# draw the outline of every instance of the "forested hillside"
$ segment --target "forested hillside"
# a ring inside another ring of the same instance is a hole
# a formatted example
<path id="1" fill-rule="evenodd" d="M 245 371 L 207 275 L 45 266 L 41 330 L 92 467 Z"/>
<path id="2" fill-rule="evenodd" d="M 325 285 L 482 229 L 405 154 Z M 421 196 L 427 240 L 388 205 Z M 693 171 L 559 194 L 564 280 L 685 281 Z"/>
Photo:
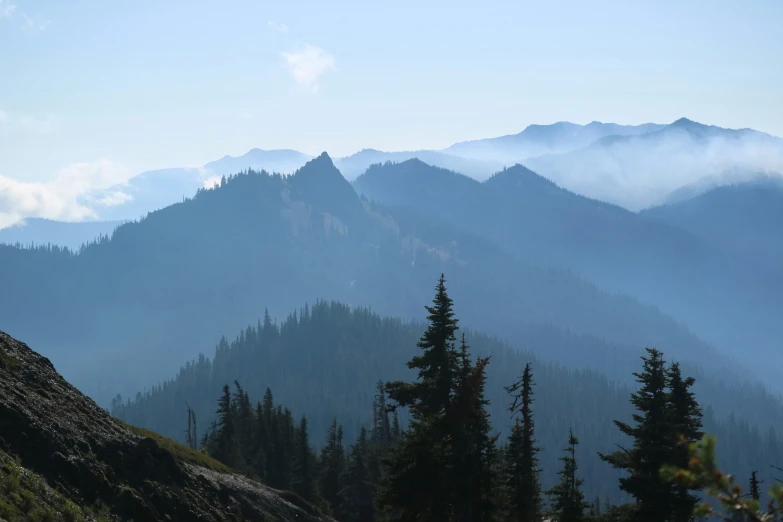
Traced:
<path id="1" fill-rule="evenodd" d="M 765 373 L 770 360 L 782 363 L 778 349 L 783 330 L 778 317 L 783 297 L 783 276 L 779 270 L 771 270 L 748 259 L 742 241 L 731 242 L 729 238 L 720 247 L 711 241 L 715 233 L 703 238 L 694 227 L 681 228 L 569 192 L 520 165 L 504 170 L 483 183 L 412 159 L 404 163 L 375 165 L 353 183 L 356 189 L 370 199 L 387 205 L 408 206 L 425 216 L 439 219 L 453 227 L 487 238 L 518 259 L 539 265 L 565 267 L 595 283 L 604 290 L 629 295 L 657 306 L 663 311 L 684 322 L 698 335 L 730 354 L 737 354 L 737 346 L 743 346 L 755 371 Z M 783 224 L 767 219 L 764 229 L 783 233 Z M 778 382 L 773 372 L 766 372 L 769 382 Z M 720 223 L 705 216 L 703 221 Z M 461 245 L 462 253 L 471 245 Z"/>
<path id="2" fill-rule="evenodd" d="M 170 377 L 182 363 L 204 350 L 204 342 L 254 323 L 268 305 L 271 314 L 281 317 L 302 304 L 326 298 L 404 318 L 421 318 L 429 281 L 445 270 L 451 275 L 453 296 L 463 305 L 462 317 L 474 328 L 499 335 L 515 345 L 564 362 L 592 360 L 567 346 L 559 352 L 540 346 L 528 346 L 523 333 L 535 324 L 555 325 L 577 334 L 588 334 L 616 347 L 601 352 L 602 361 L 590 365 L 611 375 L 626 372 L 642 346 L 665 346 L 671 355 L 683 361 L 698 361 L 707 372 L 721 371 L 727 379 L 739 372 L 724 358 L 677 321 L 631 298 L 604 293 L 588 282 L 562 269 L 537 267 L 518 260 L 485 238 L 405 209 L 392 209 L 362 201 L 324 153 L 290 177 L 251 172 L 224 179 L 218 188 L 199 191 L 194 198 L 152 213 L 143 220 L 118 227 L 113 236 L 75 252 L 54 248 L 23 249 L 0 245 L 0 286 L 11 299 L 0 300 L 0 315 L 5 329 L 36 344 L 76 385 L 105 404 L 118 392 L 128 393 Z"/>
<path id="3" fill-rule="evenodd" d="M 270 388 L 276 401 L 291 409 L 297 422 L 301 415 L 307 416 L 310 439 L 317 449 L 325 443 L 329 426 L 335 418 L 345 428 L 345 441 L 354 442 L 363 428 L 370 429 L 373 423 L 373 408 L 378 382 L 412 378 L 416 375 L 404 367 L 407 360 L 418 352 L 417 341 L 427 326 L 422 323 L 380 317 L 363 309 L 355 309 L 336 303 L 319 302 L 311 308 L 306 307 L 277 325 L 269 316 L 242 331 L 234 341 L 221 340 L 212 359 L 202 356 L 184 366 L 176 377 L 130 399 L 115 398 L 111 412 L 126 421 L 183 440 L 187 423 L 186 405 L 193 409 L 203 433 L 215 419 L 215 403 L 225 384 L 237 382 L 255 405 Z M 508 410 L 511 401 L 504 388 L 517 380 L 524 366 L 530 362 L 536 381 L 537 437 L 543 449 L 541 456 L 544 485 L 553 484 L 566 432 L 572 427 L 581 441 L 580 464 L 590 498 L 609 495 L 615 502 L 621 498 L 615 484 L 619 475 L 599 460 L 596 453 L 614 450 L 614 444 L 625 442 L 611 420 L 630 418 L 630 386 L 618 384 L 592 370 L 576 370 L 546 363 L 528 351 L 517 351 L 495 338 L 467 330 L 466 340 L 475 356 L 488 357 L 486 394 L 494 430 L 506 436 L 512 423 Z M 742 474 L 768 467 L 768 463 L 783 462 L 783 446 L 777 434 L 783 430 L 780 402 L 756 389 L 730 389 L 710 378 L 697 374 L 695 390 L 705 406 L 707 430 L 718 435 L 725 457 L 721 462 Z M 550 330 L 534 337 L 541 351 L 571 344 L 572 349 L 594 354 L 590 339 Z M 640 348 L 627 377 L 639 367 Z M 402 424 L 407 425 L 408 415 L 401 415 Z M 457 314 L 463 307 L 456 303 Z"/>

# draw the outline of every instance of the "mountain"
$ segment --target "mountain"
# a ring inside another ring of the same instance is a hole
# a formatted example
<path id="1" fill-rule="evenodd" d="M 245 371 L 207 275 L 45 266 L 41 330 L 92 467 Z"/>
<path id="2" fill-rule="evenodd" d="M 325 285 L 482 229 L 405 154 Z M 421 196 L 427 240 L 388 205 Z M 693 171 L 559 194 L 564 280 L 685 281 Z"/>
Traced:
<path id="1" fill-rule="evenodd" d="M 633 211 L 662 203 L 671 192 L 687 184 L 703 178 L 719 175 L 728 170 L 760 172 L 783 172 L 783 140 L 751 129 L 734 130 L 705 125 L 683 118 L 655 131 L 636 135 L 610 135 L 598 140 L 587 147 L 558 154 L 547 154 L 525 160 L 525 165 L 562 186 L 580 194 L 620 205 Z"/>
<path id="2" fill-rule="evenodd" d="M 563 121 L 548 125 L 530 125 L 518 134 L 456 143 L 442 151 L 450 154 L 466 158 L 478 159 L 496 162 L 500 161 L 509 166 L 529 158 L 552 153 L 561 153 L 586 147 L 599 139 L 609 136 L 627 136 L 643 134 L 660 130 L 664 125 L 649 123 L 636 126 L 628 126 L 594 121 L 586 125 L 581 125 Z"/>
<path id="3" fill-rule="evenodd" d="M 235 157 L 227 155 L 218 160 L 207 163 L 203 168 L 217 176 L 229 175 L 249 169 L 260 171 L 262 170 L 284 174 L 292 174 L 313 157 L 291 149 L 265 150 L 255 148 L 241 156 Z"/>
<path id="4" fill-rule="evenodd" d="M 282 316 L 302 303 L 325 298 L 374 309 L 378 313 L 406 318 L 422 318 L 432 284 L 445 271 L 455 299 L 462 303 L 460 313 L 476 329 L 493 332 L 518 346 L 531 341 L 523 334 L 530 324 L 552 324 L 577 334 L 591 335 L 620 347 L 621 352 L 598 360 L 579 352 L 578 346 L 552 356 L 563 362 L 583 361 L 611 375 L 636 357 L 643 346 L 658 346 L 682 361 L 699 361 L 705 370 L 718 371 L 734 365 L 672 318 L 629 297 L 602 292 L 586 280 L 564 270 L 537 267 L 517 259 L 482 236 L 406 208 L 393 208 L 362 200 L 323 154 L 289 177 L 252 172 L 230 177 L 215 189 L 201 189 L 194 197 L 118 227 L 111 239 L 74 253 L 53 248 L 23 249 L 0 245 L 0 285 L 7 299 L 0 300 L 0 323 L 6 331 L 35 343 L 79 387 L 104 404 L 118 392 L 124 393 L 157 383 L 175 371 L 182 361 L 197 356 L 205 339 L 217 339 L 256 320 L 267 306 L 273 316 Z M 549 347 L 532 346 L 546 356 Z"/>
<path id="5" fill-rule="evenodd" d="M 505 164 L 497 159 L 486 160 L 482 159 L 464 158 L 442 152 L 427 150 L 396 152 L 385 152 L 372 149 L 365 149 L 350 156 L 336 159 L 335 163 L 346 178 L 352 181 L 364 172 L 373 164 L 391 162 L 400 162 L 415 158 L 433 165 L 452 170 L 480 179 L 485 179 L 502 168 Z"/>
<path id="6" fill-rule="evenodd" d="M 773 183 L 777 180 L 783 179 L 783 173 L 750 171 L 750 170 L 729 169 L 716 175 L 708 176 L 687 184 L 671 192 L 666 198 L 661 206 L 674 204 L 686 201 L 697 197 L 715 188 L 730 185 L 736 185 L 748 183 L 763 183 L 768 181 Z"/>
<path id="7" fill-rule="evenodd" d="M 0 230 L 0 243 L 9 244 L 34 245 L 45 245 L 50 244 L 68 248 L 77 251 L 83 244 L 91 242 L 102 236 L 110 236 L 115 228 L 121 225 L 123 221 L 93 222 L 85 222 L 69 223 L 37 218 L 29 218 L 9 227 Z"/>
<path id="8" fill-rule="evenodd" d="M 357 190 L 368 198 L 388 205 L 408 206 L 427 216 L 442 220 L 452 226 L 487 238 L 522 261 L 544 266 L 564 267 L 594 282 L 607 291 L 627 294 L 660 307 L 665 312 L 683 321 L 700 336 L 732 355 L 748 354 L 755 369 L 764 372 L 771 359 L 781 363 L 776 346 L 783 332 L 776 316 L 783 294 L 783 282 L 779 271 L 749 270 L 744 258 L 722 250 L 695 234 L 636 214 L 619 207 L 572 193 L 520 165 L 504 170 L 483 183 L 412 159 L 403 163 L 374 166 L 353 183 Z M 774 375 L 766 375 L 774 382 Z"/>
<path id="9" fill-rule="evenodd" d="M 168 520 L 189 521 L 300 520 L 312 522 L 327 521 L 294 494 L 273 490 L 233 472 L 217 461 L 156 434 L 127 425 L 115 419 L 63 379 L 48 360 L 0 331 L 0 460 L 4 465 L 0 470 L 0 487 L 0 516 L 12 520 L 79 520 L 86 515 L 102 520 L 118 517 L 123 520 L 163 521 Z"/>
<path id="10" fill-rule="evenodd" d="M 783 263 L 783 177 L 776 176 L 770 177 L 764 176 L 751 181 L 714 188 L 692 198 L 648 209 L 640 213 L 645 217 L 686 230 L 707 240 L 725 251 L 737 252 L 753 264 L 762 266 L 771 271 L 779 271 Z"/>

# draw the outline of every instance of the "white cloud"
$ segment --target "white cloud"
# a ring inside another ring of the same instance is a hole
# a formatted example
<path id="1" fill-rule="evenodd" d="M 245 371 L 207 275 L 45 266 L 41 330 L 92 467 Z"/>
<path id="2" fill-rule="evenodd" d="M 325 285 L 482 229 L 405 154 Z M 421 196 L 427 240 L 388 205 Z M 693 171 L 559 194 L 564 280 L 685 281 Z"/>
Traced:
<path id="1" fill-rule="evenodd" d="M 89 201 L 89 193 L 94 190 L 106 189 L 126 182 L 131 176 L 130 170 L 106 159 L 91 163 L 77 163 L 62 169 L 52 181 L 43 183 L 27 183 L 0 175 L 0 229 L 28 217 L 36 217 L 72 221 L 98 218 L 93 209 L 84 205 L 84 196 Z M 119 191 L 115 191 L 89 202 L 100 206 L 111 206 L 120 204 L 129 200 L 130 196 Z"/>
<path id="2" fill-rule="evenodd" d="M 289 31 L 289 26 L 283 23 L 279 23 L 274 21 L 268 21 L 267 23 L 268 27 L 269 27 L 278 32 L 283 33 L 288 33 Z"/>
<path id="3" fill-rule="evenodd" d="M 0 18 L 11 18 L 16 10 L 17 6 L 16 5 L 5 0 L 0 0 Z"/>
<path id="4" fill-rule="evenodd" d="M 307 45 L 303 51 L 294 53 L 283 52 L 281 54 L 286 61 L 287 68 L 297 83 L 315 92 L 319 89 L 318 81 L 321 75 L 327 71 L 336 69 L 333 56 L 318 47 Z"/>

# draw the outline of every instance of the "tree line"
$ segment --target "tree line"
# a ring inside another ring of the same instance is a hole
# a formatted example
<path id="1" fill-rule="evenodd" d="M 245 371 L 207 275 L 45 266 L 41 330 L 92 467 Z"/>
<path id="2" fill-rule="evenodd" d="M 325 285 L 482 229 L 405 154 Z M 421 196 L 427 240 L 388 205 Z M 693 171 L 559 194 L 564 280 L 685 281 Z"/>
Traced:
<path id="1" fill-rule="evenodd" d="M 517 380 L 507 386 L 509 415 L 514 419 L 509 435 L 503 439 L 492 426 L 485 396 L 486 378 L 492 357 L 473 357 L 465 335 L 457 336 L 459 326 L 442 276 L 432 305 L 428 307 L 428 327 L 417 344 L 419 351 L 406 363 L 418 378 L 378 383 L 372 402 L 372 422 L 346 451 L 342 426 L 334 419 L 319 455 L 311 446 L 307 417 L 295 419 L 290 409 L 275 404 L 270 389 L 254 407 L 247 393 L 237 381 L 233 390 L 226 384 L 218 402 L 217 417 L 200 442 L 201 449 L 227 464 L 278 489 L 290 489 L 339 520 L 363 522 L 377 520 L 478 522 L 602 521 L 678 522 L 691 520 L 699 487 L 662 478 L 661 469 L 668 465 L 686 469 L 692 456 L 682 442 L 694 443 L 702 439 L 703 414 L 692 390 L 694 379 L 683 375 L 678 363 L 667 364 L 659 350 L 647 349 L 641 371 L 634 374 L 639 386 L 630 399 L 635 411 L 631 423 L 614 422 L 630 443 L 600 457 L 607 465 L 623 471 L 618 486 L 633 502 L 611 506 L 597 498 L 587 502 L 579 462 L 582 457 L 578 435 L 572 428 L 563 433 L 564 447 L 555 485 L 543 490 L 535 418 L 535 383 L 532 364 L 526 364 Z M 397 411 L 406 409 L 410 419 L 402 430 Z"/>

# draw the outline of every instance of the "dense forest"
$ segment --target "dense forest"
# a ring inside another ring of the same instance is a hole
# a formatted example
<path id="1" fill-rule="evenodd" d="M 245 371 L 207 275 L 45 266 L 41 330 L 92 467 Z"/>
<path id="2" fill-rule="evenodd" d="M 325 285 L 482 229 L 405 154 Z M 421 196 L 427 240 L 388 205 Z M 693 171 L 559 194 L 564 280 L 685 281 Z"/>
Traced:
<path id="1" fill-rule="evenodd" d="M 269 316 L 242 331 L 232 343 L 221 339 L 213 359 L 202 356 L 182 368 L 177 377 L 130 399 L 115 398 L 111 413 L 126 421 L 181 440 L 200 440 L 207 433 L 207 448 L 216 436 L 209 427 L 212 422 L 221 427 L 228 403 L 259 413 L 253 402 L 260 402 L 267 412 L 274 410 L 290 434 L 300 427 L 304 415 L 309 442 L 315 449 L 329 446 L 337 422 L 345 443 L 360 441 L 364 431 L 371 440 L 378 424 L 379 400 L 386 402 L 385 393 L 378 382 L 411 380 L 417 375 L 405 363 L 419 352 L 417 343 L 427 324 L 382 318 L 365 309 L 354 309 L 338 303 L 319 302 L 292 315 L 278 325 Z M 556 485 L 562 450 L 571 429 L 579 440 L 579 468 L 587 498 L 618 503 L 628 498 L 617 486 L 621 473 L 600 460 L 597 452 L 610 452 L 619 444 L 627 444 L 628 436 L 613 426 L 613 419 L 630 420 L 634 408 L 628 400 L 634 388 L 610 380 L 591 370 L 575 370 L 542 361 L 532 353 L 516 351 L 496 338 L 465 330 L 464 341 L 476 356 L 490 358 L 485 370 L 486 410 L 492 422 L 492 433 L 504 439 L 512 434 L 516 422 L 507 409 L 513 401 L 505 388 L 516 382 L 526 367 L 535 378 L 536 437 L 539 448 L 540 479 L 543 489 Z M 783 443 L 771 423 L 764 426 L 729 414 L 734 410 L 741 412 L 743 404 L 757 403 L 774 415 L 775 401 L 754 389 L 726 389 L 695 372 L 698 378 L 692 389 L 697 393 L 709 392 L 722 400 L 704 402 L 703 421 L 706 430 L 717 435 L 722 452 L 721 463 L 746 478 L 756 469 L 768 474 L 770 464 L 783 462 Z M 260 475 L 257 455 L 230 464 Z M 407 408 L 399 410 L 399 423 L 407 429 L 415 419 Z M 560 333 L 560 342 L 584 343 L 584 350 L 590 351 L 589 340 Z M 187 407 L 198 422 L 190 437 L 186 435 Z M 557 344 L 557 336 L 539 337 L 541 341 Z M 222 397 L 222 405 L 215 414 L 215 398 Z M 272 394 L 284 407 L 273 407 Z"/>
<path id="2" fill-rule="evenodd" d="M 14 298 L 0 301 L 0 314 L 6 331 L 37 346 L 66 377 L 99 402 L 106 405 L 118 391 L 126 395 L 170 377 L 184 361 L 204 350 L 204 341 L 241 330 L 261 316 L 267 304 L 272 315 L 280 318 L 303 303 L 325 298 L 372 309 L 380 314 L 420 320 L 429 282 L 444 270 L 450 274 L 451 290 L 471 327 L 496 334 L 518 347 L 537 351 L 541 358 L 574 367 L 587 367 L 626 382 L 642 346 L 665 346 L 668 353 L 684 363 L 695 363 L 731 388 L 740 385 L 734 363 L 673 318 L 628 296 L 605 293 L 588 281 L 564 269 L 528 264 L 491 239 L 409 208 L 393 208 L 362 200 L 324 153 L 290 177 L 252 171 L 225 178 L 217 188 L 199 191 L 193 198 L 147 215 L 143 220 L 119 226 L 110 239 L 103 239 L 74 252 L 48 247 L 29 249 L 0 245 L 0 287 Z M 553 327 L 594 338 L 592 352 L 562 342 L 559 350 L 531 342 L 530 332 Z"/>

